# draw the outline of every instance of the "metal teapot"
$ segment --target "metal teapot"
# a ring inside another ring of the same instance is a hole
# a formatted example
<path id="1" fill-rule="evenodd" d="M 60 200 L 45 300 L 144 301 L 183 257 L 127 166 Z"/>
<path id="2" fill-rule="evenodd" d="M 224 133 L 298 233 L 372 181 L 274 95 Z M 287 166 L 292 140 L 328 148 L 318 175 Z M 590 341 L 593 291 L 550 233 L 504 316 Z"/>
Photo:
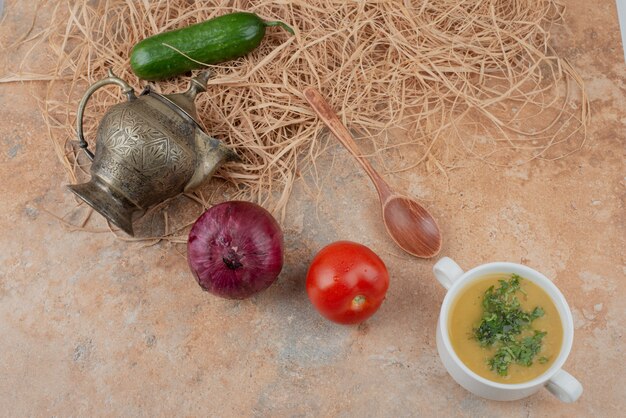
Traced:
<path id="1" fill-rule="evenodd" d="M 222 162 L 234 158 L 234 154 L 218 140 L 206 134 L 197 121 L 194 99 L 198 93 L 206 91 L 206 84 L 209 74 L 205 72 L 192 79 L 189 89 L 182 94 L 162 95 L 151 90 L 148 85 L 137 97 L 132 87 L 109 71 L 108 77 L 96 82 L 88 88 L 79 105 L 77 115 L 77 133 L 80 145 L 92 161 L 90 182 L 68 186 L 69 189 L 112 223 L 133 236 L 132 217 L 135 212 L 144 211 L 151 206 L 184 192 L 192 190 L 211 177 Z M 98 126 L 95 156 L 89 149 L 83 134 L 83 115 L 87 101 L 96 90 L 108 84 L 118 85 L 127 97 L 127 101 L 110 107 Z"/>

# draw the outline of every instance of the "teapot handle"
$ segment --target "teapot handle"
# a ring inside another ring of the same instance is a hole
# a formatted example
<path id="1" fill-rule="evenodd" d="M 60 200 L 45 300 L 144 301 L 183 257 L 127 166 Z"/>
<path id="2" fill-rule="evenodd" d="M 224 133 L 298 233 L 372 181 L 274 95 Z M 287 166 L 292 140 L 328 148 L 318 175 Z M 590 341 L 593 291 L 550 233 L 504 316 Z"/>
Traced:
<path id="1" fill-rule="evenodd" d="M 77 134 L 79 141 L 79 146 L 83 148 L 90 160 L 93 160 L 94 155 L 88 148 L 88 144 L 85 139 L 83 133 L 83 114 L 88 100 L 96 90 L 106 85 L 115 84 L 122 88 L 122 92 L 127 95 L 129 101 L 136 98 L 133 88 L 123 80 L 114 75 L 111 69 L 109 69 L 107 78 L 101 79 L 90 86 L 79 103 L 77 114 Z"/>

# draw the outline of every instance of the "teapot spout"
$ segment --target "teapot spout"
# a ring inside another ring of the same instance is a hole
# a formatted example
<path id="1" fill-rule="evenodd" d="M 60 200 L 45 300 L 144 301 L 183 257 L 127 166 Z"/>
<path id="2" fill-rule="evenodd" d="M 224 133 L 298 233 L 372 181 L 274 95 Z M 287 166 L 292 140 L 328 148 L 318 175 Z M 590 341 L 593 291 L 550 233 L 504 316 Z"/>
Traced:
<path id="1" fill-rule="evenodd" d="M 219 140 L 209 136 L 199 129 L 196 129 L 195 140 L 197 159 L 196 168 L 191 178 L 184 188 L 185 193 L 195 189 L 212 176 L 222 163 L 229 161 L 238 160 L 239 158 L 233 151 L 228 148 Z"/>

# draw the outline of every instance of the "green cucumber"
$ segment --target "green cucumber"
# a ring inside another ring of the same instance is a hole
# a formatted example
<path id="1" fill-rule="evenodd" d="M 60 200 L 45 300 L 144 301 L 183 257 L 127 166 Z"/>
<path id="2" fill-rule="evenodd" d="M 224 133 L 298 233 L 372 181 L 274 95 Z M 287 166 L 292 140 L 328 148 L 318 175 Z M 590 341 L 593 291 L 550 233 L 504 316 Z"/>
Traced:
<path id="1" fill-rule="evenodd" d="M 216 64 L 237 58 L 245 55 L 259 46 L 265 34 L 266 26 L 281 26 L 292 34 L 293 30 L 281 21 L 269 22 L 265 21 L 253 13 L 238 12 L 217 17 L 203 22 L 179 29 L 155 35 L 142 40 L 133 47 L 130 57 L 130 64 L 133 71 L 138 77 L 148 80 L 158 80 L 182 74 L 194 69 L 202 67 L 206 64 Z"/>

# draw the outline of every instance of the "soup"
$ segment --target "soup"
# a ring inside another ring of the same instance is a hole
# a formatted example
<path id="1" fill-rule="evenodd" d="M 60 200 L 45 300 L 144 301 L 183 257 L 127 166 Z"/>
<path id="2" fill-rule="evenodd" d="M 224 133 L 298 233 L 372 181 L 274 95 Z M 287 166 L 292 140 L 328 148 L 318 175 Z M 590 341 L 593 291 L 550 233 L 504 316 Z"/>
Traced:
<path id="1" fill-rule="evenodd" d="M 529 381 L 540 375 L 550 368 L 560 351 L 563 338 L 563 328 L 559 312 L 548 294 L 533 282 L 516 275 L 506 274 L 492 274 L 474 281 L 461 290 L 452 305 L 449 316 L 448 331 L 454 351 L 465 365 L 478 375 L 495 382 L 512 384 Z"/>

